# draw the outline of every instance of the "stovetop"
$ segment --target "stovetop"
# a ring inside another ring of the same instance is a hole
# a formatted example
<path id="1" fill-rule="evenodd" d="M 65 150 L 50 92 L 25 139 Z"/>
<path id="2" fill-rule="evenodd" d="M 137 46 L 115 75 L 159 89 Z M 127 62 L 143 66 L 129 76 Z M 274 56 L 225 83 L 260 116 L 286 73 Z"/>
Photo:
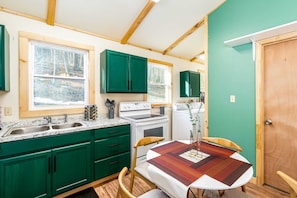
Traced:
<path id="1" fill-rule="evenodd" d="M 147 114 L 143 115 L 138 115 L 132 116 L 128 116 L 126 117 L 132 119 L 137 120 L 146 119 L 158 117 L 164 117 L 164 115 L 156 114 Z"/>

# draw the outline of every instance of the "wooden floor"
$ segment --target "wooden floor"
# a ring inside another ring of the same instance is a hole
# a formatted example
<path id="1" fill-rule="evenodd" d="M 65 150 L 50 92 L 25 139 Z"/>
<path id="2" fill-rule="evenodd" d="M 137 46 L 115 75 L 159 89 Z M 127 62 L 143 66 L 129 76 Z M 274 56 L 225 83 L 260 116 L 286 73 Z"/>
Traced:
<path id="1" fill-rule="evenodd" d="M 246 186 L 246 193 L 242 193 L 239 188 L 237 189 L 232 192 L 226 192 L 224 196 L 221 197 L 223 198 L 286 198 L 290 196 L 286 193 L 279 191 L 267 186 L 258 186 L 254 184 L 250 183 L 249 182 Z M 94 188 L 96 192 L 100 198 L 116 198 L 118 184 L 116 179 L 99 185 L 94 187 Z M 142 180 L 136 177 L 134 186 L 133 190 L 133 194 L 136 196 L 140 195 L 149 190 L 150 190 L 150 187 Z M 206 198 L 214 198 L 219 196 L 214 192 L 206 192 L 203 197 Z M 130 176 L 131 175 L 127 175 L 124 182 L 127 187 L 129 186 Z M 194 197 L 192 194 L 190 197 Z"/>

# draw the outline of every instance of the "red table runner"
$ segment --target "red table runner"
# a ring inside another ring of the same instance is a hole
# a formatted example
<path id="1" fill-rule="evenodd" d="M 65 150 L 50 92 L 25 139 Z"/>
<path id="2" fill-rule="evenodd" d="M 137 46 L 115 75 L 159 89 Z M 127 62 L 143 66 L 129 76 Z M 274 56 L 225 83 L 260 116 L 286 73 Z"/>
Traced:
<path id="1" fill-rule="evenodd" d="M 252 165 L 247 163 L 228 157 L 232 155 L 235 151 L 210 144 L 205 142 L 201 142 L 200 150 L 205 153 L 209 154 L 208 157 L 196 163 L 190 161 L 184 158 L 179 156 L 181 154 L 191 149 L 191 145 L 186 144 L 176 141 L 174 141 L 167 144 L 152 148 L 152 150 L 160 154 L 160 156 L 147 161 L 178 180 L 187 186 L 196 180 L 204 174 L 206 174 L 215 179 L 230 186 Z"/>

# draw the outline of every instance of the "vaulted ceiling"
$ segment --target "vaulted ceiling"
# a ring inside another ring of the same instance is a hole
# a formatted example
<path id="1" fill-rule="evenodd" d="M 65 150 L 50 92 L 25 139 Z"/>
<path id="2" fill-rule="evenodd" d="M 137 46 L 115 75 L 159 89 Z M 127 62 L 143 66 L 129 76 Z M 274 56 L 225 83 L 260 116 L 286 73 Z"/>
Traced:
<path id="1" fill-rule="evenodd" d="M 226 0 L 160 0 L 158 3 L 153 0 L 24 0 L 0 0 L 0 10 L 45 22 L 49 25 L 58 26 L 82 32 L 99 37 L 118 42 L 124 45 L 131 45 L 153 51 L 191 61 L 202 62 L 197 56 L 204 53 L 205 45 L 205 17 L 223 3 Z"/>

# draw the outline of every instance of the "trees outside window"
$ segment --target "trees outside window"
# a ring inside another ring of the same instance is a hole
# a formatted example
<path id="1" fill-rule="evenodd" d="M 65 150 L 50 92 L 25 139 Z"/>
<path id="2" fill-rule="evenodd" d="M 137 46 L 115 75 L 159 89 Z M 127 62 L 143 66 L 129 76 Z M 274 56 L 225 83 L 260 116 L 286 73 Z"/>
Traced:
<path id="1" fill-rule="evenodd" d="M 67 113 L 83 113 L 83 108 L 85 104 L 89 104 L 94 102 L 94 79 L 93 75 L 94 65 L 94 51 L 93 47 L 72 43 L 28 33 L 20 33 L 20 96 L 20 110 L 20 117 L 30 117 L 48 115 L 53 115 Z"/>
<path id="2" fill-rule="evenodd" d="M 172 64 L 168 63 L 160 62 L 162 61 L 149 60 L 148 63 L 148 86 L 147 101 L 151 102 L 154 105 L 169 105 L 171 104 L 172 92 Z"/>

